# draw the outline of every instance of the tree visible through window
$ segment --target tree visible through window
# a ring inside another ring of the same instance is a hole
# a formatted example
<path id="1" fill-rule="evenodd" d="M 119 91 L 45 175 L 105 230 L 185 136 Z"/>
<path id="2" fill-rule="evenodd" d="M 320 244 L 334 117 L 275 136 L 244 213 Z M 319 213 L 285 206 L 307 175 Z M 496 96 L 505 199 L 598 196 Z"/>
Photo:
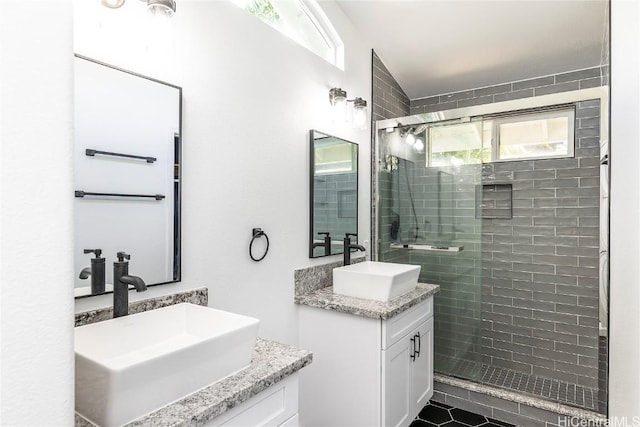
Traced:
<path id="1" fill-rule="evenodd" d="M 298 43 L 342 69 L 344 65 L 343 43 L 327 17 L 315 0 L 230 0 L 235 4 Z"/>

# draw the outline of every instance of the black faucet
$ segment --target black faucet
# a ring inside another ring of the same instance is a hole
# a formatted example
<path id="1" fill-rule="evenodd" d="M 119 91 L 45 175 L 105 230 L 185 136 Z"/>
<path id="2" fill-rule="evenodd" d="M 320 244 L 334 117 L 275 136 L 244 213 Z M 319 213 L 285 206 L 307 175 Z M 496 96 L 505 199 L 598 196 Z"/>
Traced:
<path id="1" fill-rule="evenodd" d="M 100 294 L 105 292 L 105 258 L 100 257 L 102 250 L 100 249 L 84 249 L 83 253 L 87 254 L 91 253 L 95 254 L 95 258 L 91 258 L 91 267 L 86 267 L 80 272 L 79 277 L 81 279 L 87 279 L 90 275 L 91 279 L 91 294 L 93 295 Z"/>
<path id="2" fill-rule="evenodd" d="M 344 242 L 343 257 L 343 264 L 348 266 L 351 262 L 350 255 L 351 249 L 359 250 L 364 252 L 367 250 L 363 246 L 356 244 L 351 244 L 350 240 L 350 236 L 358 236 L 354 233 L 346 233 L 343 242 Z"/>
<path id="3" fill-rule="evenodd" d="M 114 314 L 114 318 L 128 315 L 128 295 L 129 285 L 133 285 L 137 292 L 146 291 L 147 287 L 143 280 L 140 277 L 128 275 L 128 271 L 129 263 L 130 255 L 123 252 L 118 252 L 117 255 L 118 261 L 114 262 Z"/>
<path id="4" fill-rule="evenodd" d="M 314 242 L 313 247 L 324 247 L 324 255 L 331 255 L 331 242 L 330 233 L 328 232 L 319 232 L 316 234 L 320 235 L 324 235 L 323 242 L 321 243 L 315 243 Z"/>

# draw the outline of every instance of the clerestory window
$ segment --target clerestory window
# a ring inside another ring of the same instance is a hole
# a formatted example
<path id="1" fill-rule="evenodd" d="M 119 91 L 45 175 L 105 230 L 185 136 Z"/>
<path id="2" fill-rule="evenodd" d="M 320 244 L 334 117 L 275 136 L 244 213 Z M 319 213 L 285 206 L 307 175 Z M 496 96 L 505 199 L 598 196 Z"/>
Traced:
<path id="1" fill-rule="evenodd" d="M 466 122 L 432 124 L 426 127 L 427 149 L 427 166 L 442 166 L 523 160 L 574 157 L 574 136 L 575 114 L 573 106 L 541 112 L 512 112 L 499 117 L 476 117 Z"/>
<path id="2" fill-rule="evenodd" d="M 306 48 L 315 53 L 339 68 L 344 69 L 344 51 L 342 41 L 326 15 L 315 0 L 230 0 L 235 4 Z"/>

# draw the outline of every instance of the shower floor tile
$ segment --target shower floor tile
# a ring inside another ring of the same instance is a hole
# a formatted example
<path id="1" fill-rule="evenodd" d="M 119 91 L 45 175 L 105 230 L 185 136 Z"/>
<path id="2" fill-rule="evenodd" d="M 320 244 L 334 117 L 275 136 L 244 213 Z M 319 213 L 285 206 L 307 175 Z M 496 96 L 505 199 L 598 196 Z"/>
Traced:
<path id="1" fill-rule="evenodd" d="M 467 411 L 434 401 L 430 401 L 421 411 L 416 419 L 412 423 L 409 427 L 458 426 L 466 427 L 470 426 L 474 427 L 478 426 L 489 427 L 516 427 L 512 424 L 509 424 Z"/>
<path id="2" fill-rule="evenodd" d="M 510 390 L 515 390 L 556 402 L 594 411 L 598 411 L 598 390 L 535 375 L 522 373 L 517 371 L 461 359 L 454 363 L 448 375 L 450 375 L 464 379 L 471 379 L 484 384 Z"/>

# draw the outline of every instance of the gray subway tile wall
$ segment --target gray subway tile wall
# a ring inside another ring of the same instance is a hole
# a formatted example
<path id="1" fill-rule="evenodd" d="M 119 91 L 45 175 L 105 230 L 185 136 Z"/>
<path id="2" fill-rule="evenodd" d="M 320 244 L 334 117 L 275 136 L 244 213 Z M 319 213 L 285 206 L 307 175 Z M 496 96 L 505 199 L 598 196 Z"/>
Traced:
<path id="1" fill-rule="evenodd" d="M 357 173 L 336 173 L 332 174 L 321 175 L 314 177 L 314 204 L 313 229 L 316 233 L 321 232 L 330 232 L 331 242 L 341 242 L 347 232 L 352 234 L 357 228 L 357 202 L 356 197 Z M 324 249 L 320 247 L 314 251 L 319 255 L 324 254 Z M 316 235 L 312 237 L 318 241 L 322 241 L 322 236 Z"/>
<path id="2" fill-rule="evenodd" d="M 606 392 L 602 390 L 607 356 L 598 329 L 599 163 L 599 133 L 600 115 L 599 100 L 579 102 L 576 107 L 575 158 L 520 161 L 461 166 L 454 172 L 455 192 L 449 200 L 438 200 L 437 170 L 419 162 L 406 164 L 410 184 L 404 184 L 400 171 L 379 174 L 381 204 L 380 229 L 377 234 L 381 242 L 381 260 L 423 264 L 421 280 L 441 284 L 441 291 L 436 297 L 436 367 L 447 365 L 445 372 L 461 361 L 490 365 L 597 390 L 600 385 L 599 411 L 605 410 Z M 415 114 L 527 97 L 607 84 L 606 68 L 593 68 L 414 100 L 410 101 L 410 113 Z M 405 228 L 400 232 L 401 239 L 409 238 L 410 227 L 420 227 L 420 238 L 434 239 L 426 234 L 428 225 L 450 226 L 456 243 L 464 246 L 464 251 L 457 253 L 430 253 L 390 249 L 390 227 L 398 213 Z M 475 187 L 483 183 L 512 184 L 512 219 L 476 219 Z M 390 118 L 408 114 L 402 113 L 379 118 Z M 448 217 L 452 224 L 440 224 Z M 410 190 L 415 207 L 411 208 Z"/>
<path id="3" fill-rule="evenodd" d="M 372 82 L 373 86 L 372 97 L 372 121 L 405 116 L 410 115 L 410 100 L 403 90 L 388 70 L 382 61 L 374 51 L 372 51 L 372 69 L 373 75 Z"/>
<path id="4" fill-rule="evenodd" d="M 591 68 L 553 75 L 502 84 L 424 98 L 410 100 L 410 114 L 417 114 L 459 108 L 459 107 L 505 101 L 561 92 L 600 86 L 608 84 L 608 66 Z M 482 102 L 474 101 L 482 97 Z M 384 118 L 400 117 L 402 116 L 392 116 Z"/>
<path id="5" fill-rule="evenodd" d="M 372 49 L 372 112 L 371 116 L 372 124 L 372 145 L 374 144 L 375 138 L 375 121 L 398 117 L 403 117 L 410 114 L 410 100 L 376 53 Z M 382 176 L 378 185 L 376 178 L 372 176 L 371 189 L 372 195 L 378 194 L 378 190 L 377 186 L 380 185 L 380 191 L 381 197 L 390 197 L 390 190 L 391 182 Z M 372 203 L 371 209 L 372 219 L 371 223 L 374 228 L 376 223 L 374 219 L 378 215 L 376 203 Z M 405 260 L 403 251 L 396 251 L 397 256 L 392 259 L 397 262 L 403 262 Z M 377 245 L 371 245 L 371 256 L 376 257 L 378 250 Z M 371 170 L 375 171 L 377 168 L 375 156 L 372 156 Z M 382 216 L 389 219 L 388 209 Z M 377 235 L 377 231 L 372 229 L 372 235 Z M 372 152 L 376 151 L 372 147 Z M 436 98 L 435 103 L 439 102 Z"/>

